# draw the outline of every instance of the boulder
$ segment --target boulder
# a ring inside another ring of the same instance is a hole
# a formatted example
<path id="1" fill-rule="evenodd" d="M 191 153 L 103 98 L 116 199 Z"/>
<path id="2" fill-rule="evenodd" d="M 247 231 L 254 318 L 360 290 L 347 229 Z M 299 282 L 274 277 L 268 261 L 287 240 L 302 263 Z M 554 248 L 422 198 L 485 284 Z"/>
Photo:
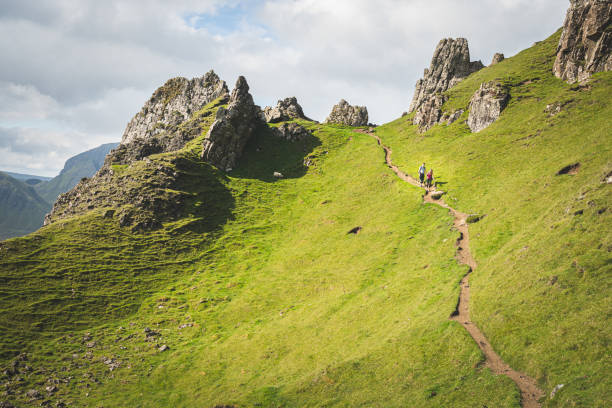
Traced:
<path id="1" fill-rule="evenodd" d="M 501 113 L 506 106 L 509 99 L 509 94 L 507 88 L 503 86 L 500 83 L 493 81 L 483 83 L 473 96 L 472 96 L 469 107 L 470 110 L 467 123 L 472 132 L 478 132 L 492 124 L 501 114 Z"/>
<path id="2" fill-rule="evenodd" d="M 324 123 L 331 123 L 342 124 L 350 126 L 368 126 L 368 114 L 366 106 L 352 106 L 346 101 L 343 98 L 339 103 L 334 106 L 330 114 Z"/>
<path id="3" fill-rule="evenodd" d="M 262 123 L 261 109 L 253 102 L 246 79 L 240 75 L 231 94 L 227 110 L 221 106 L 217 111 L 215 120 L 209 130 L 203 143 L 201 158 L 221 169 L 226 170 L 234 167 L 242 153 L 247 142 L 254 132 L 256 127 Z"/>
<path id="4" fill-rule="evenodd" d="M 470 62 L 470 58 L 468 42 L 465 38 L 447 38 L 440 41 L 435 50 L 429 69 L 425 69 L 423 78 L 418 80 L 416 84 L 414 96 L 409 109 L 408 113 L 418 110 L 432 96 L 446 91 L 471 74 L 483 68 L 485 66 L 479 61 Z"/>
<path id="5" fill-rule="evenodd" d="M 138 139 L 148 139 L 163 132 L 169 127 L 177 126 L 189 118 L 192 114 L 219 97 L 226 97 L 230 94 L 225 83 L 211 70 L 202 77 L 189 80 L 181 77 L 171 79 L 155 91 L 149 100 L 127 125 L 122 138 L 121 144 L 126 144 Z"/>
<path id="6" fill-rule="evenodd" d="M 273 123 L 295 119 L 303 119 L 310 120 L 305 116 L 301 107 L 294 96 L 280 100 L 279 100 L 276 107 L 271 107 L 269 106 L 264 108 L 263 112 L 266 122 Z"/>
<path id="7" fill-rule="evenodd" d="M 273 133 L 278 137 L 292 142 L 305 140 L 312 135 L 310 131 L 304 127 L 294 122 L 284 123 L 277 127 L 272 129 Z"/>
<path id="8" fill-rule="evenodd" d="M 501 62 L 505 59 L 505 57 L 503 53 L 495 53 L 492 59 L 490 66 L 494 65 Z"/>
<path id="9" fill-rule="evenodd" d="M 587 79 L 594 73 L 604 71 L 610 71 L 612 67 L 612 31 L 610 27 L 612 20 L 612 0 L 570 0 L 570 6 L 567 12 L 560 41 L 558 46 L 556 59 L 552 70 L 556 76 L 570 83 L 581 82 Z"/>

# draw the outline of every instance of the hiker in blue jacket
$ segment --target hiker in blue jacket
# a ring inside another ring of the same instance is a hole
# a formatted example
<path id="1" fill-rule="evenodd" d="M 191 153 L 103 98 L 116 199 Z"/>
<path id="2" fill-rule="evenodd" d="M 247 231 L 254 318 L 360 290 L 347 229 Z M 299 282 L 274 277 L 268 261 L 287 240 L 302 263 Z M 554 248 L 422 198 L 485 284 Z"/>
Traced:
<path id="1" fill-rule="evenodd" d="M 420 183 L 421 188 L 422 187 L 424 182 L 424 179 L 426 171 L 425 163 L 423 163 L 420 167 L 418 171 Z"/>

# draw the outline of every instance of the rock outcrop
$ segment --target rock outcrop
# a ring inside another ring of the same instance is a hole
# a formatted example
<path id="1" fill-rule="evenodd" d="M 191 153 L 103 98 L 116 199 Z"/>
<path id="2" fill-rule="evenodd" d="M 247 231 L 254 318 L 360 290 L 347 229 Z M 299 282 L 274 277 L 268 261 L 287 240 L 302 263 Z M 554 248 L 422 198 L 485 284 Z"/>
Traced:
<path id="1" fill-rule="evenodd" d="M 408 112 L 416 112 L 412 123 L 418 125 L 421 132 L 428 130 L 434 125 L 450 118 L 456 121 L 457 115 L 444 115 L 441 108 L 446 99 L 443 93 L 474 72 L 478 71 L 484 67 L 481 61 L 475 61 L 471 62 L 467 40 L 463 38 L 441 40 L 435 50 L 429 69 L 425 69 L 423 78 L 417 82 L 413 99 Z"/>
<path id="2" fill-rule="evenodd" d="M 414 96 L 409 109 L 409 113 L 418 110 L 431 97 L 436 94 L 440 94 L 446 91 L 471 74 L 483 68 L 484 66 L 481 61 L 470 61 L 468 42 L 465 38 L 459 38 L 455 39 L 447 38 L 440 41 L 435 50 L 429 69 L 425 69 L 423 78 L 417 81 Z"/>
<path id="3" fill-rule="evenodd" d="M 277 127 L 272 129 L 275 135 L 280 138 L 293 142 L 300 141 L 307 139 L 312 134 L 309 130 L 302 126 L 296 123 L 292 122 L 290 123 L 284 123 Z"/>
<path id="4" fill-rule="evenodd" d="M 226 97 L 230 94 L 225 83 L 211 70 L 202 77 L 189 80 L 181 77 L 168 80 L 163 86 L 157 89 L 149 100 L 127 125 L 122 138 L 121 144 L 126 144 L 139 139 L 149 139 L 169 129 L 177 126 L 189 118 L 192 114 L 219 97 Z"/>
<path id="5" fill-rule="evenodd" d="M 612 22 L 612 0 L 570 0 L 570 6 L 567 12 L 562 34 L 557 51 L 557 56 L 552 70 L 556 76 L 570 83 L 581 82 L 587 79 L 594 73 L 612 70 L 612 30 L 610 26 Z"/>
<path id="6" fill-rule="evenodd" d="M 276 107 L 271 107 L 269 106 L 264 108 L 263 112 L 266 122 L 273 123 L 295 119 L 303 119 L 310 120 L 304 114 L 302 108 L 295 97 L 290 97 L 282 100 L 279 100 Z"/>
<path id="7" fill-rule="evenodd" d="M 263 117 L 260 107 L 254 104 L 246 79 L 241 75 L 237 81 L 235 87 L 232 91 L 227 110 L 221 106 L 216 113 L 216 119 L 210 128 L 203 143 L 201 158 L 219 168 L 227 171 L 235 166 L 237 160 L 241 155 L 247 142 L 252 135 L 258 125 L 263 123 Z"/>
<path id="8" fill-rule="evenodd" d="M 477 92 L 472 96 L 469 107 L 470 110 L 467 123 L 472 132 L 478 132 L 489 126 L 500 116 L 502 111 L 506 106 L 509 99 L 509 94 L 507 89 L 498 82 L 493 81 L 483 83 Z"/>
<path id="9" fill-rule="evenodd" d="M 503 53 L 495 53 L 490 64 L 490 66 L 494 65 L 501 62 L 505 59 L 505 57 Z"/>
<path id="10" fill-rule="evenodd" d="M 324 123 L 331 123 L 342 124 L 350 126 L 368 126 L 368 112 L 366 106 L 352 106 L 346 101 L 343 98 L 339 103 L 334 106 L 330 114 Z"/>

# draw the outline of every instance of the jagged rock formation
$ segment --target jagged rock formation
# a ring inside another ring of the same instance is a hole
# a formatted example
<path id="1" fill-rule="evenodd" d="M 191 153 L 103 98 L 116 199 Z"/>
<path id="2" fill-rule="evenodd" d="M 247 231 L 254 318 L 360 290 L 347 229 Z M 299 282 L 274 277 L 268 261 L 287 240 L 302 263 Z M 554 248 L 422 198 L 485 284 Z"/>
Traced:
<path id="1" fill-rule="evenodd" d="M 425 69 L 423 78 L 417 81 L 414 96 L 409 109 L 409 113 L 418 109 L 433 95 L 442 93 L 449 89 L 466 77 L 484 67 L 481 61 L 470 62 L 470 58 L 468 42 L 465 38 L 459 38 L 455 39 L 447 38 L 440 41 L 435 50 L 429 69 Z"/>
<path id="2" fill-rule="evenodd" d="M 210 128 L 203 143 L 202 158 L 219 168 L 227 171 L 235 166 L 237 160 L 241 155 L 247 142 L 257 126 L 263 123 L 263 116 L 260 107 L 255 105 L 245 78 L 240 75 L 231 94 L 228 108 L 219 108 L 216 114 L 216 120 Z"/>
<path id="3" fill-rule="evenodd" d="M 190 80 L 181 77 L 168 80 L 164 85 L 156 90 L 150 99 L 128 124 L 123 135 L 121 144 L 126 144 L 139 139 L 149 139 L 171 128 L 175 128 L 190 117 L 193 113 L 199 110 L 212 101 L 220 97 L 230 95 L 227 86 L 212 70 L 200 78 L 194 78 Z"/>
<path id="4" fill-rule="evenodd" d="M 284 123 L 277 127 L 272 129 L 275 135 L 280 138 L 285 139 L 292 142 L 305 140 L 312 135 L 310 131 L 304 127 L 296 123 L 292 122 L 290 123 Z"/>
<path id="5" fill-rule="evenodd" d="M 471 63 L 467 39 L 463 38 L 453 39 L 448 38 L 441 40 L 435 50 L 429 69 L 425 69 L 423 78 L 417 82 L 413 99 L 408 112 L 417 111 L 412 123 L 419 126 L 421 132 L 428 130 L 434 125 L 440 122 L 443 116 L 441 108 L 446 99 L 442 94 L 472 73 L 485 67 L 480 60 Z M 456 120 L 455 115 L 451 116 Z"/>
<path id="6" fill-rule="evenodd" d="M 302 108 L 295 97 L 290 97 L 278 101 L 276 107 L 272 107 L 268 106 L 264 108 L 263 112 L 266 122 L 273 123 L 295 119 L 303 119 L 310 120 L 304 114 Z"/>
<path id="7" fill-rule="evenodd" d="M 503 53 L 495 53 L 492 59 L 490 66 L 494 65 L 501 62 L 505 59 L 505 57 Z"/>
<path id="8" fill-rule="evenodd" d="M 324 123 L 331 123 L 342 124 L 350 126 L 364 126 L 368 125 L 368 114 L 366 106 L 351 106 L 348 102 L 343 99 L 341 99 L 339 103 L 334 106 L 330 114 Z"/>
<path id="9" fill-rule="evenodd" d="M 494 81 L 482 83 L 478 91 L 472 96 L 469 107 L 470 111 L 467 123 L 472 132 L 478 132 L 492 124 L 500 116 L 502 111 L 506 106 L 509 99 L 509 94 L 507 89 L 499 83 Z"/>
<path id="10" fill-rule="evenodd" d="M 567 12 L 562 35 L 558 46 L 556 59 L 552 70 L 556 76 L 571 83 L 584 81 L 590 77 L 593 73 L 612 70 L 612 31 L 610 27 L 612 23 L 612 0 L 570 0 L 570 6 Z"/>

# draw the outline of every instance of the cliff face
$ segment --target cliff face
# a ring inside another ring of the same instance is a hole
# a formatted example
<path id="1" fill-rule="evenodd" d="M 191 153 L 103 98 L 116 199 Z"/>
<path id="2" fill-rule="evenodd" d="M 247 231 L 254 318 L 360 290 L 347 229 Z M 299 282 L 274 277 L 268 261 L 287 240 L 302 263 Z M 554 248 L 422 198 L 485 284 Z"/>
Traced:
<path id="1" fill-rule="evenodd" d="M 202 77 L 189 80 L 185 78 L 173 78 L 169 80 L 161 87 L 156 90 L 150 100 L 146 102 L 141 110 L 128 124 L 123 135 L 121 143 L 126 144 L 139 139 L 147 139 L 162 133 L 170 127 L 176 126 L 188 119 L 192 114 L 219 97 L 230 95 L 225 81 L 223 81 L 211 70 Z"/>
<path id="2" fill-rule="evenodd" d="M 567 12 L 562 34 L 557 51 L 557 56 L 554 64 L 553 71 L 556 76 L 570 83 L 587 80 L 593 73 L 612 70 L 612 30 L 610 26 L 612 22 L 612 0 L 571 0 L 569 8 Z"/>
<path id="3" fill-rule="evenodd" d="M 441 120 L 442 116 L 441 108 L 445 100 L 443 93 L 474 72 L 478 71 L 484 67 L 481 61 L 470 61 L 468 42 L 465 38 L 452 39 L 448 38 L 440 41 L 435 50 L 429 69 L 425 69 L 423 78 L 417 81 L 414 96 L 408 112 L 416 112 L 413 123 L 419 126 L 421 131 L 426 131 Z"/>

